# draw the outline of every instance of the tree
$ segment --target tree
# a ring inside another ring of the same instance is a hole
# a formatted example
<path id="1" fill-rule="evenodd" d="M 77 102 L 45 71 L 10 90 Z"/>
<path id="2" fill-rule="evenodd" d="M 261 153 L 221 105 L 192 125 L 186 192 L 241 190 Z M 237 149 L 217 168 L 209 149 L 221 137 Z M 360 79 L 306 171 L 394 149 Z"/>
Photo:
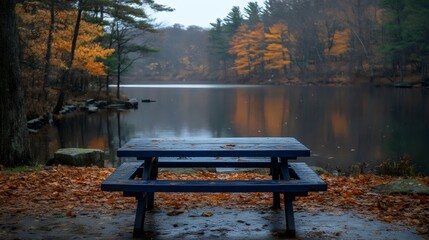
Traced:
<path id="1" fill-rule="evenodd" d="M 393 69 L 392 73 L 393 79 L 392 81 L 396 81 L 395 79 L 398 73 L 400 76 L 400 82 L 404 82 L 404 70 L 406 59 L 406 51 L 408 50 L 404 41 L 402 31 L 405 26 L 405 19 L 406 17 L 404 12 L 405 8 L 406 0 L 382 0 L 381 5 L 386 11 L 386 16 L 384 22 L 384 29 L 386 37 L 386 41 L 381 45 L 381 50 L 384 54 L 386 61 L 391 64 Z"/>
<path id="2" fill-rule="evenodd" d="M 23 85 L 20 77 L 18 39 L 18 33 L 16 25 L 15 0 L 0 0 L 0 7 L 0 37 L 0 97 L 1 101 L 0 108 L 1 108 L 0 115 L 1 122 L 0 131 L 0 162 L 6 166 L 14 166 L 23 165 L 31 163 L 31 157 L 29 147 L 29 143 L 28 132 L 25 114 L 25 106 Z"/>
<path id="3" fill-rule="evenodd" d="M 257 23 L 261 22 L 261 10 L 257 2 L 249 2 L 246 8 L 244 9 L 247 16 L 247 23 L 252 26 L 256 25 Z"/>
<path id="4" fill-rule="evenodd" d="M 230 38 L 228 38 L 223 25 L 223 22 L 219 17 L 215 23 L 211 23 L 212 28 L 210 29 L 208 34 L 209 46 L 208 46 L 210 50 L 213 55 L 210 59 L 213 66 L 213 70 L 221 71 L 223 76 L 226 76 L 227 68 L 227 62 L 230 57 L 228 50 L 230 45 L 229 44 Z"/>
<path id="5" fill-rule="evenodd" d="M 20 35 L 25 47 L 24 52 L 24 61 L 29 61 L 26 59 L 36 59 L 41 63 L 35 68 L 44 68 L 43 79 L 43 89 L 47 86 L 49 73 L 53 70 L 66 70 L 69 59 L 74 33 L 74 24 L 78 13 L 74 10 L 57 8 L 53 1 L 49 0 L 48 9 L 39 3 L 29 3 L 16 7 L 21 20 L 21 28 Z M 113 53 L 114 49 L 107 49 L 101 46 L 98 40 L 105 34 L 102 26 L 81 20 L 80 24 L 79 37 L 76 41 L 74 61 L 73 60 L 72 71 L 80 70 L 92 76 L 106 76 L 106 67 L 100 60 L 104 59 Z M 43 64 L 42 58 L 46 61 Z"/>
<path id="6" fill-rule="evenodd" d="M 243 23 L 244 20 L 239 7 L 235 6 L 234 6 L 225 18 L 224 20 L 224 24 L 225 30 L 228 35 L 230 38 L 231 39 L 232 37 Z"/>
<path id="7" fill-rule="evenodd" d="M 429 29 L 427 25 L 429 21 L 429 1 L 411 0 L 406 2 L 405 12 L 408 16 L 405 22 L 406 29 L 404 28 L 403 34 L 406 39 L 406 46 L 411 49 L 412 49 L 412 53 L 410 57 L 410 60 L 417 63 L 420 71 L 421 77 L 421 81 L 427 82 L 428 80 L 427 71 L 428 73 L 429 49 Z"/>
<path id="8" fill-rule="evenodd" d="M 99 0 L 105 2 L 103 10 L 103 14 L 107 15 L 106 19 L 110 19 L 108 23 L 107 23 L 109 35 L 109 47 L 114 47 L 116 50 L 115 54 L 116 60 L 116 65 L 117 89 L 116 95 L 119 99 L 119 90 L 121 79 L 121 74 L 129 68 L 135 61 L 141 57 L 141 54 L 158 51 L 159 50 L 143 45 L 132 44 L 132 40 L 146 32 L 155 32 L 155 28 L 151 23 L 149 18 L 145 11 L 144 7 L 149 6 L 152 10 L 157 12 L 164 11 L 173 11 L 173 9 L 156 3 L 152 0 L 135 0 L 129 1 L 107 0 Z"/>
<path id="9" fill-rule="evenodd" d="M 348 51 L 349 51 L 350 43 L 351 33 L 349 29 L 344 29 L 343 31 L 337 30 L 334 34 L 332 39 L 332 43 L 329 44 L 329 48 L 325 49 L 326 54 L 329 55 L 333 56 L 338 57 L 344 54 Z"/>
<path id="10" fill-rule="evenodd" d="M 234 36 L 230 43 L 231 45 L 230 53 L 236 56 L 232 69 L 237 71 L 237 75 L 247 75 L 248 78 L 252 78 L 252 75 L 256 74 L 257 67 L 263 65 L 263 56 L 264 50 L 263 48 L 265 43 L 264 38 L 264 27 L 262 23 L 260 23 L 255 26 L 253 30 L 246 24 L 242 25 Z M 263 74 L 263 67 L 262 72 Z"/>
<path id="11" fill-rule="evenodd" d="M 76 47 L 80 26 L 83 8 L 84 1 L 82 0 L 78 0 L 77 5 L 77 12 L 76 21 L 74 26 L 73 37 L 71 43 L 70 55 L 68 60 L 66 64 L 66 68 L 62 76 L 60 86 L 60 90 L 58 96 L 57 102 L 53 110 L 53 114 L 58 114 L 62 107 L 64 103 L 66 91 L 66 81 L 71 79 L 70 78 L 71 74 L 70 72 L 73 65 Z"/>
<path id="12" fill-rule="evenodd" d="M 289 48 L 293 41 L 293 36 L 289 33 L 287 25 L 283 23 L 278 23 L 268 28 L 270 30 L 265 34 L 265 38 L 267 43 L 266 49 L 264 53 L 264 59 L 266 62 L 265 66 L 267 70 L 279 70 L 283 69 L 284 74 L 286 74 L 287 66 L 291 64 Z"/>

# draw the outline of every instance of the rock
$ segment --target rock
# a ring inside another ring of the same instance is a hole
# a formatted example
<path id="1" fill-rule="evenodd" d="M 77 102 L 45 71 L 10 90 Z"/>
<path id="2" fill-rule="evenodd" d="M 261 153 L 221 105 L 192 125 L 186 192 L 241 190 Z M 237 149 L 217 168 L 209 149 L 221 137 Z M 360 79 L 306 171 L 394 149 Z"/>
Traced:
<path id="1" fill-rule="evenodd" d="M 65 115 L 64 114 L 68 113 L 68 111 L 64 109 L 63 109 L 59 111 L 59 114 Z"/>
<path id="2" fill-rule="evenodd" d="M 416 179 L 408 178 L 410 179 L 399 179 L 387 184 L 379 186 L 374 189 L 374 191 L 378 193 L 393 194 L 416 194 L 429 195 L 429 188 L 425 183 L 421 182 Z"/>
<path id="3" fill-rule="evenodd" d="M 28 128 L 28 132 L 34 134 L 38 133 L 39 131 L 39 130 Z"/>
<path id="4" fill-rule="evenodd" d="M 27 127 L 32 129 L 37 130 L 41 128 L 45 123 L 45 119 L 43 117 L 39 117 L 28 121 L 27 123 Z"/>
<path id="5" fill-rule="evenodd" d="M 98 111 L 98 107 L 94 105 L 88 105 L 87 108 L 87 112 L 90 113 L 94 113 Z"/>
<path id="6" fill-rule="evenodd" d="M 64 148 L 57 150 L 54 155 L 54 158 L 49 161 L 46 165 L 51 165 L 58 164 L 72 166 L 89 166 L 94 165 L 98 166 L 103 167 L 104 163 L 104 151 L 97 149 L 70 148 Z"/>
<path id="7" fill-rule="evenodd" d="M 89 99 L 87 100 L 86 101 L 86 105 L 90 105 L 95 103 L 95 100 L 93 99 Z"/>
<path id="8" fill-rule="evenodd" d="M 120 104 L 120 103 L 118 104 L 110 104 L 107 106 L 105 107 L 108 109 L 126 109 L 126 105 L 124 104 Z"/>
<path id="9" fill-rule="evenodd" d="M 130 99 L 128 100 L 127 104 L 129 108 L 138 108 L 138 100 L 135 98 Z"/>
<path id="10" fill-rule="evenodd" d="M 101 109 L 105 108 L 108 104 L 108 102 L 104 100 L 98 100 L 100 101 L 95 101 L 95 105 L 99 108 Z"/>
<path id="11" fill-rule="evenodd" d="M 74 105 L 66 105 L 61 108 L 65 111 L 67 112 L 65 113 L 73 112 L 77 110 L 77 107 Z"/>

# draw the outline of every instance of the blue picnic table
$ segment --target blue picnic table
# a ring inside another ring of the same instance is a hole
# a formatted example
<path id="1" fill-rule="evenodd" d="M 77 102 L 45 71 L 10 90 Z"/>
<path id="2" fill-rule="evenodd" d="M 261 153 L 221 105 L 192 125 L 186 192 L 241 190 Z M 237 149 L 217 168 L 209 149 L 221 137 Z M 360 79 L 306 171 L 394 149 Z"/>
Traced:
<path id="1" fill-rule="evenodd" d="M 124 163 L 102 183 L 101 188 L 105 191 L 122 191 L 125 196 L 133 196 L 138 200 L 134 227 L 134 236 L 142 236 L 144 232 L 144 222 L 146 211 L 154 208 L 155 192 L 273 192 L 273 208 L 280 208 L 280 194 L 284 194 L 284 200 L 286 224 L 286 233 L 290 236 L 295 236 L 295 229 L 293 203 L 295 196 L 305 196 L 311 191 L 327 191 L 327 184 L 303 162 L 290 162 L 289 160 L 310 156 L 310 150 L 294 138 L 288 137 L 265 138 L 257 137 L 247 137 L 243 138 L 187 138 L 175 139 L 153 138 L 143 138 L 133 139 L 117 150 L 117 157 L 135 157 L 136 161 Z M 220 168 L 268 168 L 272 176 L 271 180 L 185 180 L 158 180 L 158 168 L 201 168 L 199 167 Z"/>

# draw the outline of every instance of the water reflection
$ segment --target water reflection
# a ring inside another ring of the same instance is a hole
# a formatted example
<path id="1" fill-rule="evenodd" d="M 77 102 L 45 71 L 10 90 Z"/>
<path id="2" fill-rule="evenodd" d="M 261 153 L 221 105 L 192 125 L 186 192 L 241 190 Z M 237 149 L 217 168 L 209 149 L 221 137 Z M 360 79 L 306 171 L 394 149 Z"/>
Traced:
<path id="1" fill-rule="evenodd" d="M 329 168 L 346 170 L 356 163 L 365 162 L 375 166 L 378 162 L 389 158 L 396 159 L 406 153 L 413 157 L 419 169 L 429 174 L 429 165 L 424 152 L 428 146 L 429 134 L 429 111 L 428 107 L 429 97 L 427 90 L 421 89 L 389 89 L 346 87 L 338 88 L 326 87 L 257 86 L 233 87 L 229 86 L 203 87 L 157 87 L 153 85 L 149 87 L 130 87 L 121 89 L 131 98 L 154 99 L 156 103 L 140 103 L 138 110 L 119 112 L 103 111 L 97 114 L 77 114 L 72 117 L 66 117 L 55 127 L 46 127 L 41 134 L 32 135 L 33 148 L 40 159 L 50 158 L 59 147 L 87 147 L 104 149 L 115 166 L 115 150 L 122 144 L 134 137 L 226 137 L 253 136 L 292 136 L 297 138 L 312 150 L 312 158 L 302 159 L 312 164 Z"/>

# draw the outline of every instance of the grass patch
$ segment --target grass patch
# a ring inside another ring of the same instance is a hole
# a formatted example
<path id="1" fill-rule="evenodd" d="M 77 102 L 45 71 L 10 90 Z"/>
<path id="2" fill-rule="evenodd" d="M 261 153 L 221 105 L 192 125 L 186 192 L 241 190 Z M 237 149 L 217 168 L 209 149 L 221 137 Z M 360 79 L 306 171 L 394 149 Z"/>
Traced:
<path id="1" fill-rule="evenodd" d="M 379 165 L 377 169 L 379 174 L 381 175 L 394 176 L 414 176 L 418 175 L 416 173 L 414 164 L 411 156 L 407 155 L 403 155 L 397 161 L 387 160 L 383 162 Z"/>
<path id="2" fill-rule="evenodd" d="M 43 170 L 44 170 L 44 165 L 28 165 L 26 166 L 22 166 L 11 168 L 1 168 L 1 172 L 3 173 L 10 174 L 16 173 L 29 172 L 37 172 Z"/>

